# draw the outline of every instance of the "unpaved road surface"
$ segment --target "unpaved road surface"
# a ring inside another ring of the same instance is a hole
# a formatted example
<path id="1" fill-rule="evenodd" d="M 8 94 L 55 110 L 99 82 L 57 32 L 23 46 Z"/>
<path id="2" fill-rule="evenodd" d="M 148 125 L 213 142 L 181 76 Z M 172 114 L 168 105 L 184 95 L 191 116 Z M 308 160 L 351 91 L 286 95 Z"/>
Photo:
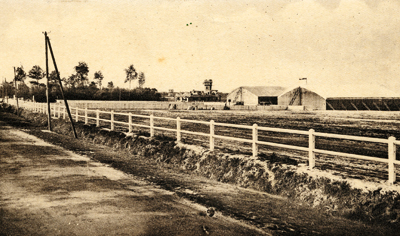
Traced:
<path id="1" fill-rule="evenodd" d="M 0 121 L 0 235 L 208 235 L 263 235 L 259 230 L 218 214 L 211 217 L 205 214 L 205 208 L 183 200 L 170 191 L 164 190 L 155 185 L 128 175 L 99 163 L 43 141 L 35 137 L 14 129 Z"/>

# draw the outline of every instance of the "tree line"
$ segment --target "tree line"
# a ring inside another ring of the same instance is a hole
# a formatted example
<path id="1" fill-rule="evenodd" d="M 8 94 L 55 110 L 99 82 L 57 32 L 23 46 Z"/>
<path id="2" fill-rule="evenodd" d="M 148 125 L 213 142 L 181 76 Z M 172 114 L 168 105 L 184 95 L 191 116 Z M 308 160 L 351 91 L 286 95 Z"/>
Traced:
<path id="1" fill-rule="evenodd" d="M 94 72 L 92 80 L 89 79 L 89 68 L 86 62 L 80 62 L 74 68 L 75 72 L 69 76 L 61 78 L 64 90 L 64 95 L 67 100 L 128 100 L 157 101 L 161 100 L 161 96 L 155 88 L 144 88 L 145 80 L 145 74 L 142 72 L 138 72 L 132 64 L 124 69 L 126 76 L 124 83 L 129 83 L 129 89 L 125 89 L 114 86 L 113 82 L 108 82 L 107 86 L 103 87 L 103 82 L 104 76 L 101 71 Z M 46 102 L 46 84 L 40 82 L 46 77 L 46 72 L 40 66 L 36 65 L 26 73 L 23 66 L 15 68 L 15 76 L 12 82 L 3 81 L 0 90 L 3 98 L 6 96 L 13 97 L 16 93 L 19 98 L 29 99 L 33 99 L 37 102 Z M 48 76 L 49 94 L 50 101 L 53 102 L 57 99 L 62 99 L 60 87 L 56 71 L 51 71 Z M 131 85 L 133 81 L 138 81 L 138 86 L 132 89 Z M 25 83 L 27 78 L 33 79 L 29 86 Z"/>

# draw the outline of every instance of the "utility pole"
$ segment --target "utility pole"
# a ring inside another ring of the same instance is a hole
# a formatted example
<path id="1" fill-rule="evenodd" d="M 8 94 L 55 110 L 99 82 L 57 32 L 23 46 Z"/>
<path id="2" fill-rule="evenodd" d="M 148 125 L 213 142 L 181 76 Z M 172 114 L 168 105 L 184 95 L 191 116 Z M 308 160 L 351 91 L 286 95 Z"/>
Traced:
<path id="1" fill-rule="evenodd" d="M 45 38 L 46 36 L 47 45 L 50 51 L 50 52 L 54 66 L 57 76 L 58 81 L 60 86 L 60 88 L 63 98 L 65 105 L 71 124 L 75 139 L 76 137 L 77 139 L 77 134 L 75 129 L 74 124 L 70 111 L 67 100 L 65 98 L 62 84 L 58 69 L 56 63 L 54 55 L 52 49 L 49 37 L 46 34 Z"/>
<path id="2" fill-rule="evenodd" d="M 18 98 L 18 94 L 17 81 L 16 70 L 14 66 L 14 79 L 15 93 L 16 103 L 17 109 L 16 113 L 17 111 L 17 116 L 19 113 L 19 109 Z"/>
<path id="3" fill-rule="evenodd" d="M 46 77 L 47 81 L 46 92 L 47 103 L 48 123 L 48 130 L 51 131 L 51 111 L 49 95 L 49 77 L 48 58 L 48 54 L 47 37 L 47 32 L 45 32 L 45 51 L 46 69 Z"/>
<path id="4" fill-rule="evenodd" d="M 5 88 L 4 89 L 5 82 L 1 84 L 3 85 L 1 86 L 2 88 L 2 95 L 3 101 L 2 99 L 3 103 L 5 98 L 4 94 Z"/>
<path id="5" fill-rule="evenodd" d="M 6 104 L 7 102 L 8 104 L 9 96 L 8 95 L 9 93 L 7 89 L 8 85 L 5 89 L 5 98 L 7 98 Z M 6 85 L 7 84 L 8 84 L 6 79 L 6 77 L 4 81 Z"/>

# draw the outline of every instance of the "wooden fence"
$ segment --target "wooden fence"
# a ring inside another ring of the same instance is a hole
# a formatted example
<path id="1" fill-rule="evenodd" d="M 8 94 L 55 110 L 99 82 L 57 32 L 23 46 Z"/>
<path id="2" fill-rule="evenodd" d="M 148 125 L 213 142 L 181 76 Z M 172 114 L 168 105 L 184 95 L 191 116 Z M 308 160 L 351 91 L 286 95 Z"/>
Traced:
<path id="1" fill-rule="evenodd" d="M 309 169 L 315 168 L 315 157 L 316 153 L 323 154 L 341 156 L 352 158 L 379 162 L 388 163 L 388 183 L 393 184 L 396 180 L 395 164 L 399 165 L 400 161 L 396 160 L 396 145 L 400 145 L 400 141 L 397 141 L 394 136 L 387 139 L 355 136 L 316 132 L 312 129 L 305 131 L 278 128 L 264 127 L 260 127 L 256 124 L 251 126 L 225 123 L 219 123 L 212 121 L 204 121 L 175 118 L 148 116 L 129 113 L 119 113 L 112 111 L 108 111 L 92 110 L 76 108 L 71 108 L 71 113 L 77 122 L 83 119 L 84 123 L 88 124 L 90 120 L 95 120 L 97 126 L 100 126 L 100 121 L 110 123 L 110 130 L 115 130 L 115 124 L 126 126 L 130 134 L 133 127 L 143 127 L 149 129 L 151 138 L 155 135 L 155 130 L 168 131 L 176 133 L 176 139 L 179 143 L 183 134 L 188 134 L 209 137 L 209 147 L 210 151 L 214 150 L 215 139 L 220 139 L 252 144 L 252 156 L 257 158 L 259 145 L 264 145 L 290 149 L 308 152 Z M 315 149 L 315 141 L 316 137 L 321 137 L 345 140 L 352 140 L 368 142 L 379 143 L 388 145 L 388 159 L 355 154 L 319 149 Z M 261 141 L 258 140 L 258 131 L 266 131 L 282 133 L 288 133 L 308 136 L 308 147 L 304 147 L 278 143 Z M 215 126 L 221 126 L 248 129 L 252 131 L 252 139 L 240 138 L 215 134 Z M 202 124 L 209 126 L 209 132 L 196 132 L 182 129 L 182 122 Z M 36 112 L 47 113 L 47 104 L 43 103 L 34 103 L 30 102 L 20 104 L 21 106 Z M 51 106 L 51 112 L 55 118 L 66 117 L 66 111 L 64 106 L 59 104 L 55 104 Z M 176 128 L 168 128 L 155 126 L 155 119 L 172 121 L 176 124 Z M 149 120 L 149 124 L 147 125 L 133 123 L 133 117 L 136 117 Z M 124 116 L 128 116 L 128 122 L 119 121 L 115 120 L 115 115 Z M 100 118 L 100 114 L 108 114 L 111 119 L 104 119 Z M 97 114 L 94 116 L 88 116 L 89 112 Z"/>

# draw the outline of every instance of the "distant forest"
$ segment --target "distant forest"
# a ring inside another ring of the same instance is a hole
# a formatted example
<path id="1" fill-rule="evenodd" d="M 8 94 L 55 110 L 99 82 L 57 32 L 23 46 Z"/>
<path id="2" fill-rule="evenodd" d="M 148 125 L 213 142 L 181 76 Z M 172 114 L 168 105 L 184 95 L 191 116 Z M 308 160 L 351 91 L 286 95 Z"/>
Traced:
<path id="1" fill-rule="evenodd" d="M 104 77 L 101 71 L 96 71 L 91 82 L 88 77 L 89 72 L 89 68 L 85 62 L 79 62 L 79 64 L 74 68 L 76 72 L 68 77 L 61 79 L 63 85 L 64 95 L 67 100 L 92 100 L 129 101 L 133 100 L 144 101 L 158 101 L 162 100 L 161 94 L 154 88 L 144 88 L 145 80 L 145 76 L 143 72 L 138 73 L 132 64 L 125 69 L 126 75 L 124 82 L 129 84 L 129 89 L 124 89 L 114 86 L 113 82 L 108 82 L 107 86 L 103 88 L 102 83 Z M 46 78 L 46 73 L 37 64 L 26 74 L 22 66 L 15 69 L 15 79 L 11 82 L 3 81 L 0 89 L 1 97 L 7 96 L 12 97 L 17 93 L 18 98 L 33 99 L 37 102 L 46 102 L 46 84 L 40 83 L 43 78 Z M 49 98 L 52 103 L 58 99 L 62 99 L 62 94 L 58 80 L 56 71 L 52 71 L 49 75 Z M 136 80 L 138 81 L 138 87 L 131 89 L 131 82 Z M 29 83 L 30 87 L 26 83 L 27 78 L 33 79 Z"/>

